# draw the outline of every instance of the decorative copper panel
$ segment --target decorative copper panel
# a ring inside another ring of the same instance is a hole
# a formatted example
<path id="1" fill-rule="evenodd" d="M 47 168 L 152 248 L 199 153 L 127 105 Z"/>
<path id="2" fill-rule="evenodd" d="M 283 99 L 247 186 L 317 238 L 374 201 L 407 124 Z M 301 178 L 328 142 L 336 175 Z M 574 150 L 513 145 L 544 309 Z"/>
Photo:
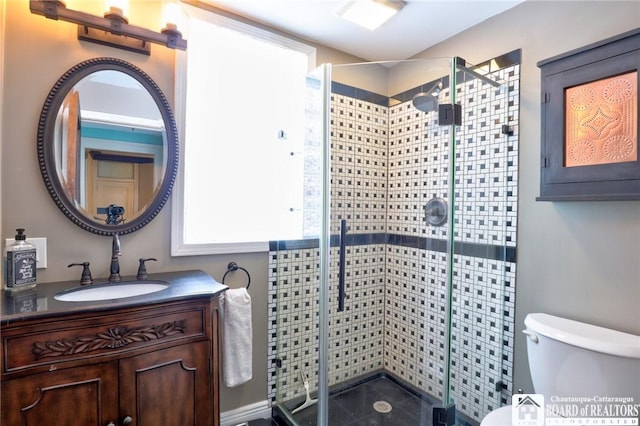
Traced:
<path id="1" fill-rule="evenodd" d="M 569 167 L 630 162 L 638 160 L 637 85 L 637 71 L 624 74 L 568 88 L 565 92 L 565 167 Z"/>

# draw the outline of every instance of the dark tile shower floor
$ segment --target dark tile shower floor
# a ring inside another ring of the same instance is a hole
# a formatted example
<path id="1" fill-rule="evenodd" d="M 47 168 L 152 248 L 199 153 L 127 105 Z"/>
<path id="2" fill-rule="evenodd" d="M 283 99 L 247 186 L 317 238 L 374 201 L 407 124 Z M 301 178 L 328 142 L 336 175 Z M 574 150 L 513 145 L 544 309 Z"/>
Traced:
<path id="1" fill-rule="evenodd" d="M 416 396 L 386 377 L 380 377 L 331 396 L 329 400 L 329 412 L 328 425 L 333 426 L 428 426 L 432 424 L 432 405 Z M 300 426 L 316 426 L 317 404 L 305 409 L 294 416 Z M 377 412 L 373 404 L 378 401 L 385 401 L 390 404 L 392 410 L 387 413 Z"/>

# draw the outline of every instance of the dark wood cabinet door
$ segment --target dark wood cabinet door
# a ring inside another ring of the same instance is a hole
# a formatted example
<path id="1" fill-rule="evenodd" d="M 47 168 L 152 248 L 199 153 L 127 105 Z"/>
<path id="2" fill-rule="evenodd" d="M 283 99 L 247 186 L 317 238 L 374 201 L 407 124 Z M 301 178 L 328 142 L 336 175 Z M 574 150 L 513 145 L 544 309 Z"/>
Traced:
<path id="1" fill-rule="evenodd" d="M 179 425 L 184 426 L 212 426 L 212 399 L 210 375 L 210 342 L 197 342 L 120 360 L 120 410 L 121 418 L 128 416 L 132 418 L 131 426 Z"/>
<path id="2" fill-rule="evenodd" d="M 90 426 L 105 426 L 112 422 L 117 425 L 118 417 L 118 362 L 110 362 L 79 367 L 64 369 L 3 381 L 1 387 L 1 426 L 85 425 Z"/>

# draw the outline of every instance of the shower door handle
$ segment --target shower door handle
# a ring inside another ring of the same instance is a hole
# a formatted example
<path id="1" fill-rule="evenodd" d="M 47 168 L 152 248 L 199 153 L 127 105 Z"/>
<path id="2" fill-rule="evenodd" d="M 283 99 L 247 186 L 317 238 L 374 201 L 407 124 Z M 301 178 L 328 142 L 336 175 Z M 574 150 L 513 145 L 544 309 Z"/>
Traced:
<path id="1" fill-rule="evenodd" d="M 338 312 L 344 311 L 344 300 L 346 296 L 345 287 L 345 249 L 347 228 L 345 219 L 342 218 L 340 228 L 339 255 L 339 274 L 338 278 L 339 282 L 338 287 Z"/>

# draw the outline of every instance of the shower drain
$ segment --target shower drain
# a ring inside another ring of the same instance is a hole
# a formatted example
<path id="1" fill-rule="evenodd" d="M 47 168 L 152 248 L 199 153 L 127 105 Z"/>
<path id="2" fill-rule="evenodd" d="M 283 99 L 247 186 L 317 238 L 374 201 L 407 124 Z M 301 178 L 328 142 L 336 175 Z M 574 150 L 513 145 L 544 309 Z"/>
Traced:
<path id="1" fill-rule="evenodd" d="M 374 410 L 380 413 L 387 413 L 391 412 L 392 408 L 391 404 L 386 401 L 377 401 L 373 403 L 373 406 Z"/>

